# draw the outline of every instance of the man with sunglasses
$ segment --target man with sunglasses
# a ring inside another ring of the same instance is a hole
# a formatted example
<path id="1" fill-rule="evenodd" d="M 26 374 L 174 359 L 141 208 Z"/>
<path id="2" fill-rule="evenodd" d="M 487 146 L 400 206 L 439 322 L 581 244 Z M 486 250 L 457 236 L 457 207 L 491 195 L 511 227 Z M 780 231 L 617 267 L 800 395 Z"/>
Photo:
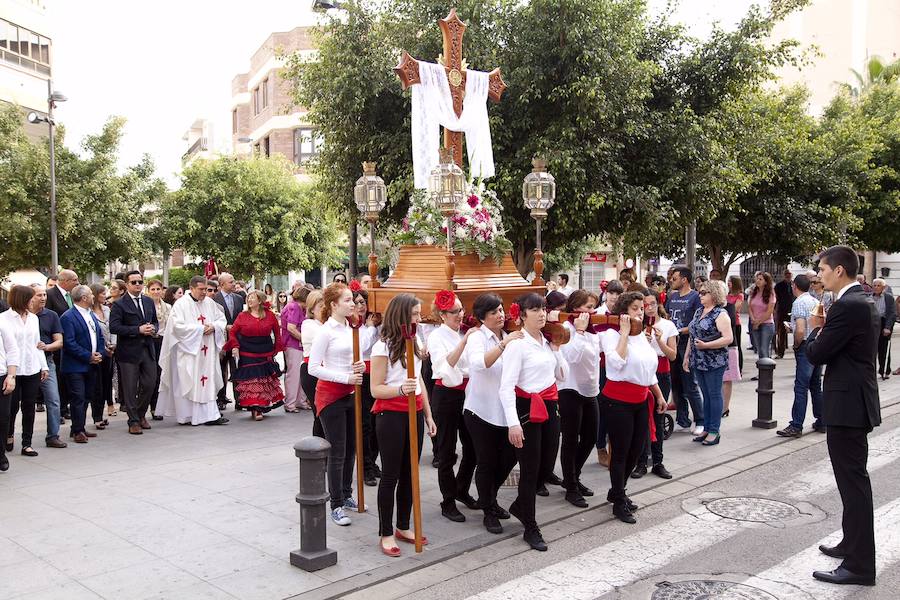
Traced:
<path id="1" fill-rule="evenodd" d="M 144 285 L 143 278 L 139 270 L 134 270 L 126 273 L 126 292 L 111 307 L 109 328 L 111 333 L 118 336 L 116 351 L 123 394 L 123 400 L 128 416 L 129 434 L 138 435 L 152 428 L 145 417 L 154 391 L 157 374 L 157 359 L 154 339 L 159 327 L 154 301 L 142 294 Z"/>

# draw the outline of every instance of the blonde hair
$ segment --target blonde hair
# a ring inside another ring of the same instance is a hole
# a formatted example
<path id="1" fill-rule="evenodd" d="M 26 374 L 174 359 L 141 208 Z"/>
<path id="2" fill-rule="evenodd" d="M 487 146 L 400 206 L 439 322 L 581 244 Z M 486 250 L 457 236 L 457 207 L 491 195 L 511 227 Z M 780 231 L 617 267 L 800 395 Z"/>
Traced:
<path id="1" fill-rule="evenodd" d="M 324 301 L 322 292 L 318 290 L 315 290 L 310 292 L 306 298 L 306 313 L 309 318 L 315 319 L 314 314 L 316 305 Z"/>
<path id="2" fill-rule="evenodd" d="M 727 302 L 727 288 L 724 282 L 720 280 L 708 280 L 701 285 L 701 289 L 703 289 L 711 295 L 715 305 L 718 306 L 725 306 Z"/>

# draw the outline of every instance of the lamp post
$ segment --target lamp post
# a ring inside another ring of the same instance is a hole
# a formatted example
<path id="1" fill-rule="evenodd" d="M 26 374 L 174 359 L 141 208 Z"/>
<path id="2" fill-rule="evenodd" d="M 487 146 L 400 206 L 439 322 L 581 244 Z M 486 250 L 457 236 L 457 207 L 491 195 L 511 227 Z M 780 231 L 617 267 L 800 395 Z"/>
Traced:
<path id="1" fill-rule="evenodd" d="M 524 178 L 522 190 L 524 206 L 530 210 L 531 217 L 536 220 L 536 248 L 534 254 L 534 267 L 535 277 L 532 284 L 543 286 L 545 282 L 542 277 L 544 267 L 543 260 L 541 233 L 542 221 L 547 217 L 548 211 L 553 205 L 555 201 L 556 186 L 554 177 L 547 170 L 547 164 L 545 159 L 536 157 L 532 161 L 533 171 Z"/>
<path id="2" fill-rule="evenodd" d="M 449 288 L 454 289 L 453 279 L 455 274 L 455 267 L 452 238 L 453 226 L 452 217 L 465 195 L 465 177 L 461 168 L 455 164 L 452 154 L 452 148 L 440 148 L 440 162 L 431 172 L 428 179 L 428 186 L 429 196 L 446 220 L 447 236 L 447 262 L 446 272 Z"/>
<path id="3" fill-rule="evenodd" d="M 370 235 L 369 274 L 372 280 L 370 285 L 374 288 L 381 287 L 377 277 L 378 272 L 377 257 L 375 250 L 375 225 L 387 201 L 386 187 L 382 178 L 376 175 L 376 162 L 363 162 L 363 175 L 358 179 L 354 188 L 354 200 L 358 209 L 370 226 Z"/>
<path id="4" fill-rule="evenodd" d="M 45 118 L 34 112 L 29 113 L 27 120 L 32 123 L 47 122 L 49 129 L 49 150 L 50 172 L 50 228 L 51 260 L 51 275 L 55 277 L 58 273 L 58 244 L 56 204 L 55 125 L 53 110 L 58 102 L 65 102 L 68 98 L 60 92 L 53 92 L 52 80 L 48 80 L 48 112 Z"/>

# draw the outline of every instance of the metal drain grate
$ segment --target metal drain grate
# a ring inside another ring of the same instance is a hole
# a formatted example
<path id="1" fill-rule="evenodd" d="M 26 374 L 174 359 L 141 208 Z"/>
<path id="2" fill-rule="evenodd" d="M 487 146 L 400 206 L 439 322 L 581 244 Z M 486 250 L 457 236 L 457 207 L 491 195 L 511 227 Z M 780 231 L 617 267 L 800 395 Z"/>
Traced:
<path id="1" fill-rule="evenodd" d="M 652 593 L 651 600 L 705 600 L 709 599 L 732 600 L 778 600 L 775 596 L 761 589 L 746 585 L 727 581 L 707 580 L 692 580 L 679 582 L 670 582 L 666 581 L 656 584 L 657 589 Z"/>
<path id="2" fill-rule="evenodd" d="M 721 517 L 734 520 L 761 523 L 765 523 L 789 521 L 798 517 L 802 514 L 798 508 L 790 504 L 770 499 L 751 497 L 725 497 L 709 501 L 705 505 L 707 510 Z"/>

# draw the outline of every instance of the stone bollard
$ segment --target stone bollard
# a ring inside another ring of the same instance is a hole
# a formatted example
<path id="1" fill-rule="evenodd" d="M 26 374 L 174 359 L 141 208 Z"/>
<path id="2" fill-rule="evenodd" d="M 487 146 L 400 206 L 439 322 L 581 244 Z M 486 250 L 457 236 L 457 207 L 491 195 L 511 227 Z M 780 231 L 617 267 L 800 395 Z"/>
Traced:
<path id="1" fill-rule="evenodd" d="M 331 444 L 322 438 L 311 436 L 304 438 L 293 446 L 296 454 L 300 461 L 300 489 L 295 501 L 300 504 L 300 549 L 292 551 L 289 556 L 291 564 L 306 571 L 315 571 L 337 564 L 337 552 L 326 546 L 326 526 L 328 519 L 328 511 L 326 507 L 330 497 L 326 490 L 326 466 Z"/>
<path id="2" fill-rule="evenodd" d="M 753 420 L 752 426 L 757 428 L 770 429 L 777 427 L 777 421 L 772 419 L 773 413 L 773 402 L 774 386 L 773 382 L 776 363 L 772 358 L 759 358 L 756 363 L 758 370 L 757 395 L 758 393 L 758 413 L 757 418 Z"/>

